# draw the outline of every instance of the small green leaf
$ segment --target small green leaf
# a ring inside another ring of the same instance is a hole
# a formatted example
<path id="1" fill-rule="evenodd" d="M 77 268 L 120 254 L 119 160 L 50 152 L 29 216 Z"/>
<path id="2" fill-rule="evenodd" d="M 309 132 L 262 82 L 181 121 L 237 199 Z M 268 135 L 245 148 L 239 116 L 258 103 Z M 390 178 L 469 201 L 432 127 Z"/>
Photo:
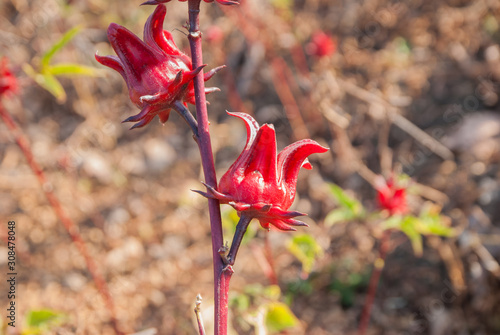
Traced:
<path id="1" fill-rule="evenodd" d="M 83 65 L 75 64 L 67 63 L 69 64 L 61 64 L 51 65 L 46 68 L 44 72 L 55 76 L 60 75 L 81 75 L 94 77 L 101 76 L 101 72 L 97 69 Z"/>
<path id="2" fill-rule="evenodd" d="M 293 4 L 293 1 L 291 0 L 271 0 L 272 5 L 277 8 L 290 10 Z"/>
<path id="3" fill-rule="evenodd" d="M 79 32 L 80 28 L 79 26 L 73 28 L 64 34 L 59 41 L 56 42 L 43 56 L 41 60 L 41 70 L 42 70 L 48 67 L 51 60 L 54 55 L 59 51 Z"/>
<path id="4" fill-rule="evenodd" d="M 404 218 L 400 215 L 394 215 L 387 218 L 388 219 L 383 222 L 383 228 L 384 230 L 391 229 L 396 229 L 401 230 L 401 226 L 403 219 Z"/>
<path id="5" fill-rule="evenodd" d="M 24 72 L 30 77 L 39 85 L 43 88 L 50 92 L 54 96 L 55 96 L 58 102 L 61 103 L 65 102 L 66 98 L 66 94 L 63 87 L 60 83 L 55 77 L 50 74 L 45 74 L 37 73 L 29 64 L 25 63 L 23 67 Z"/>
<path id="6" fill-rule="evenodd" d="M 410 241 L 412 245 L 415 256 L 421 257 L 423 253 L 423 245 L 422 238 L 421 234 L 417 231 L 416 227 L 418 224 L 419 219 L 412 216 L 407 216 L 402 220 L 401 225 L 401 231 L 406 234 Z"/>
<path id="7" fill-rule="evenodd" d="M 248 310 L 250 306 L 250 298 L 248 295 L 244 294 L 237 294 L 233 296 L 232 297 L 230 301 L 231 308 L 235 308 L 241 312 L 244 312 Z"/>
<path id="8" fill-rule="evenodd" d="M 265 322 L 267 327 L 270 332 L 280 332 L 286 329 L 293 328 L 298 324 L 298 320 L 291 310 L 286 304 L 279 302 L 275 302 L 267 304 L 267 312 L 265 318 Z"/>
<path id="9" fill-rule="evenodd" d="M 328 213 L 324 220 L 325 225 L 330 226 L 335 224 L 338 223 L 349 221 L 354 219 L 357 217 L 349 209 L 345 208 L 337 208 L 339 209 L 335 209 Z"/>
<path id="10" fill-rule="evenodd" d="M 268 299 L 272 301 L 276 301 L 280 299 L 281 295 L 281 290 L 279 286 L 277 285 L 268 285 L 270 286 L 266 286 L 263 291 L 263 296 Z"/>
<path id="11" fill-rule="evenodd" d="M 339 203 L 341 205 L 350 209 L 353 213 L 358 213 L 362 207 L 362 205 L 355 199 L 354 199 L 348 195 L 347 194 L 344 190 L 337 185 L 333 184 L 329 185 L 331 193 Z"/>
<path id="12" fill-rule="evenodd" d="M 334 184 L 330 184 L 329 189 L 331 194 L 338 203 L 340 207 L 336 209 L 329 213 L 325 219 L 325 225 L 332 225 L 340 222 L 352 220 L 360 218 L 364 216 L 364 209 L 361 203 L 355 199 L 351 197 L 343 190 L 339 186 Z"/>
<path id="13" fill-rule="evenodd" d="M 319 257 L 323 254 L 323 250 L 312 236 L 308 234 L 301 234 L 299 235 L 295 235 L 290 241 L 287 246 L 289 251 L 302 263 L 303 271 L 308 274 L 311 272 L 317 257 Z"/>
<path id="14" fill-rule="evenodd" d="M 41 310 L 32 310 L 27 313 L 26 318 L 26 328 L 22 332 L 23 335 L 30 335 L 41 334 L 45 332 L 51 328 L 59 325 L 63 323 L 66 317 L 63 313 L 61 313 L 46 309 Z"/>

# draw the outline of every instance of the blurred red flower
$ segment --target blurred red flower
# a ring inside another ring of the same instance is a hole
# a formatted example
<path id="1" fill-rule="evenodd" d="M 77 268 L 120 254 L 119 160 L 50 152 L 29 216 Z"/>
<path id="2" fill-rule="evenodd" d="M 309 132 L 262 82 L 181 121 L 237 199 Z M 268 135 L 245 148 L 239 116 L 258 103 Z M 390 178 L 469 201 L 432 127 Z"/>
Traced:
<path id="1" fill-rule="evenodd" d="M 123 122 L 137 122 L 131 129 L 145 126 L 158 114 L 160 121 L 164 123 L 168 120 L 171 109 L 178 109 L 179 104 L 187 105 L 187 103 L 195 104 L 193 78 L 202 70 L 203 66 L 193 70 L 191 58 L 179 50 L 173 40 L 171 33 L 162 29 L 166 13 L 166 5 L 159 5 L 148 19 L 144 29 L 144 42 L 123 26 L 113 23 L 108 27 L 108 39 L 118 56 L 95 56 L 98 62 L 115 70 L 121 74 L 127 84 L 131 101 L 142 111 L 136 115 L 128 118 Z M 222 66 L 205 74 L 205 81 L 211 78 Z M 218 89 L 208 87 L 205 92 L 209 93 Z"/>
<path id="2" fill-rule="evenodd" d="M 0 62 L 0 96 L 6 94 L 12 94 L 16 92 L 18 88 L 17 81 L 16 77 L 11 72 L 8 65 L 9 61 L 7 57 L 3 57 Z"/>
<path id="3" fill-rule="evenodd" d="M 389 211 L 390 215 L 405 214 L 408 210 L 406 198 L 406 188 L 398 186 L 394 179 L 392 176 L 386 180 L 381 175 L 376 181 L 376 188 L 378 201 L 381 208 Z"/>
<path id="4" fill-rule="evenodd" d="M 272 125 L 265 124 L 260 127 L 252 117 L 244 113 L 229 113 L 229 115 L 238 117 L 246 123 L 247 133 L 247 140 L 245 148 L 237 159 L 229 169 L 222 177 L 219 183 L 218 191 L 208 186 L 208 193 L 198 192 L 206 196 L 218 199 L 223 203 L 230 204 L 242 215 L 258 219 L 262 227 L 267 229 L 272 225 L 281 230 L 296 230 L 291 226 L 305 226 L 306 224 L 293 218 L 305 214 L 294 211 L 288 211 L 295 198 L 297 178 L 301 167 L 308 169 L 312 168 L 306 157 L 312 154 L 326 152 L 328 149 L 309 139 L 298 141 L 288 146 L 277 155 L 275 131 Z"/>
<path id="5" fill-rule="evenodd" d="M 158 4 L 170 2 L 172 0 L 149 0 L 145 2 L 141 5 L 158 5 Z M 219 4 L 226 5 L 233 5 L 238 4 L 240 3 L 236 0 L 235 1 L 229 0 L 216 0 Z M 214 2 L 214 0 L 204 0 L 205 2 L 210 3 Z M 180 0 L 178 1 L 185 2 L 189 0 L 187 0 Z"/>
<path id="6" fill-rule="evenodd" d="M 317 31 L 319 32 L 314 33 L 311 39 L 311 41 L 307 46 L 307 52 L 312 55 L 319 58 L 330 56 L 334 54 L 336 50 L 337 46 L 337 41 L 329 35 L 322 31 Z"/>

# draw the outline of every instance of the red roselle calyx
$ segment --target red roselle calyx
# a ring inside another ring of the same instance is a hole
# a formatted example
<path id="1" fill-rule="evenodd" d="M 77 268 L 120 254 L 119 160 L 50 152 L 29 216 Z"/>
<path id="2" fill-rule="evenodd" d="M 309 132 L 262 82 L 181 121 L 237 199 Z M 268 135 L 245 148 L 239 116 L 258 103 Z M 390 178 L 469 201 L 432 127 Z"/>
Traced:
<path id="1" fill-rule="evenodd" d="M 236 161 L 222 177 L 217 190 L 207 186 L 208 193 L 198 192 L 204 196 L 218 199 L 223 203 L 229 204 L 236 209 L 241 217 L 258 219 L 262 227 L 268 229 L 272 225 L 281 230 L 296 230 L 291 226 L 305 226 L 306 224 L 293 218 L 305 214 L 295 211 L 288 211 L 295 198 L 298 173 L 301 167 L 308 169 L 312 168 L 306 157 L 315 153 L 322 153 L 328 150 L 312 140 L 307 139 L 296 142 L 288 146 L 277 155 L 275 131 L 272 125 L 265 124 L 260 127 L 252 117 L 243 113 L 228 113 L 245 121 L 247 130 L 247 140 L 245 148 Z"/>
<path id="2" fill-rule="evenodd" d="M 337 48 L 337 44 L 336 40 L 329 35 L 322 31 L 317 31 L 319 32 L 314 33 L 311 39 L 310 43 L 307 44 L 306 51 L 310 54 L 318 58 L 328 57 L 334 54 Z"/>
<path id="3" fill-rule="evenodd" d="M 190 57 L 180 51 L 174 43 L 171 33 L 163 29 L 163 24 L 167 8 L 163 5 L 159 5 L 148 19 L 144 29 L 144 42 L 126 28 L 114 23 L 110 24 L 108 31 L 108 37 L 111 44 L 118 56 L 95 56 L 98 62 L 115 70 L 121 74 L 127 84 L 131 101 L 142 111 L 136 115 L 128 118 L 123 122 L 137 122 L 131 129 L 145 126 L 158 114 L 160 121 L 164 123 L 168 120 L 171 109 L 186 111 L 187 103 L 195 104 L 195 96 L 193 82 L 193 78 L 201 71 L 204 66 L 193 69 Z M 204 78 L 205 82 L 223 67 L 219 67 L 205 74 Z M 210 93 L 217 90 L 217 88 L 206 88 L 205 93 Z"/>
<path id="4" fill-rule="evenodd" d="M 387 180 L 380 176 L 376 180 L 376 188 L 379 205 L 382 209 L 389 211 L 389 215 L 403 214 L 407 213 L 408 209 L 406 198 L 406 188 L 398 185 L 393 176 L 389 177 Z"/>
<path id="5" fill-rule="evenodd" d="M 13 75 L 8 66 L 9 61 L 8 61 L 7 57 L 3 57 L 0 61 L 0 96 L 7 94 L 12 94 L 16 92 L 18 88 L 17 81 L 16 77 Z"/>
<path id="6" fill-rule="evenodd" d="M 144 5 L 157 5 L 163 3 L 167 3 L 171 1 L 172 0 L 150 0 L 143 3 L 141 4 Z M 219 4 L 226 5 L 235 5 L 240 3 L 238 1 L 226 0 L 216 0 Z M 210 3 L 214 2 L 214 0 L 204 0 L 205 2 Z M 185 2 L 189 0 L 187 0 L 180 0 L 178 1 Z"/>

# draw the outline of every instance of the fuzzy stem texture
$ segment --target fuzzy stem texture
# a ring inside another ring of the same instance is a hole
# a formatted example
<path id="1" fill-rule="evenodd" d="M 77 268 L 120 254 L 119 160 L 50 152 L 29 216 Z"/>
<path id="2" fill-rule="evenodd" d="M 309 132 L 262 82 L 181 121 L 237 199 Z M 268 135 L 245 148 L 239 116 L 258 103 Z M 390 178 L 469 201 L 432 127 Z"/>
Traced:
<path id="1" fill-rule="evenodd" d="M 225 268 L 222 259 L 219 254 L 219 249 L 223 247 L 223 236 L 219 201 L 215 199 L 208 199 L 212 241 L 214 276 L 214 291 L 215 309 L 214 322 L 216 335 L 227 335 L 228 299 L 229 284 L 232 273 L 232 269 Z M 210 138 L 203 70 L 194 78 L 194 85 L 198 126 L 198 144 L 201 156 L 201 161 L 205 177 L 205 183 L 214 188 L 218 187 Z M 188 0 L 189 16 L 189 39 L 193 69 L 203 65 L 201 33 L 199 27 L 200 0 Z"/>
<path id="2" fill-rule="evenodd" d="M 390 231 L 384 231 L 384 232 L 380 242 L 379 251 L 379 256 L 375 263 L 373 271 L 370 278 L 367 296 L 363 308 L 362 312 L 359 326 L 358 331 L 358 335 L 363 335 L 365 334 L 370 320 L 371 312 L 380 279 L 380 277 L 385 265 L 385 260 L 389 249 L 390 235 Z"/>
<path id="3" fill-rule="evenodd" d="M 41 185 L 47 199 L 75 245 L 84 259 L 87 267 L 99 292 L 101 295 L 111 316 L 111 322 L 116 334 L 123 334 L 119 329 L 115 313 L 114 303 L 109 291 L 107 284 L 102 274 L 99 270 L 94 260 L 89 253 L 86 245 L 78 230 L 78 227 L 66 213 L 63 208 L 57 197 L 52 190 L 52 187 L 39 164 L 35 160 L 28 141 L 19 127 L 12 118 L 9 112 L 0 104 L 0 116 L 13 136 L 17 144 L 21 150 L 33 172 Z"/>

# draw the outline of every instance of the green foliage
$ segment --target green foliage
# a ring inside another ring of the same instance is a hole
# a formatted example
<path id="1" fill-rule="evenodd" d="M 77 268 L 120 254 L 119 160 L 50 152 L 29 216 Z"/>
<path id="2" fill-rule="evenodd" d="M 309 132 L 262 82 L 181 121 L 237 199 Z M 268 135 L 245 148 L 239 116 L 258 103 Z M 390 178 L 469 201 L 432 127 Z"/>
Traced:
<path id="1" fill-rule="evenodd" d="M 32 310 L 27 313 L 25 321 L 26 325 L 25 329 L 20 333 L 23 335 L 33 335 L 42 334 L 47 331 L 62 324 L 66 320 L 66 316 L 64 314 L 47 309 L 41 310 Z"/>
<path id="2" fill-rule="evenodd" d="M 269 333 L 275 333 L 298 326 L 298 320 L 291 310 L 288 305 L 281 301 L 282 294 L 278 285 L 263 286 L 255 283 L 255 285 L 247 285 L 242 293 L 234 294 L 231 298 L 230 305 L 233 309 L 247 325 L 253 326 L 255 334 L 263 335 Z"/>
<path id="3" fill-rule="evenodd" d="M 331 183 L 329 186 L 330 193 L 336 201 L 340 207 L 333 210 L 326 216 L 324 221 L 327 226 L 330 226 L 334 224 L 358 219 L 362 219 L 365 215 L 365 211 L 361 203 L 347 194 L 344 190 L 337 185 Z"/>
<path id="4" fill-rule="evenodd" d="M 56 77 L 57 76 L 82 75 L 85 76 L 100 76 L 100 71 L 94 68 L 78 64 L 70 63 L 63 63 L 52 65 L 50 63 L 53 57 L 78 33 L 80 29 L 79 27 L 75 27 L 62 36 L 62 38 L 53 45 L 42 57 L 38 68 L 36 69 L 28 64 L 23 64 L 23 69 L 27 75 L 33 79 L 36 83 L 49 92 L 55 97 L 59 103 L 63 103 L 66 99 L 66 93 L 63 87 Z"/>
<path id="5" fill-rule="evenodd" d="M 280 332 L 287 329 L 295 327 L 298 323 L 297 318 L 286 304 L 279 302 L 274 302 L 267 305 L 267 312 L 265 318 L 265 322 L 267 329 L 271 332 Z"/>
<path id="6" fill-rule="evenodd" d="M 302 268 L 305 274 L 310 274 L 315 263 L 317 258 L 323 256 L 323 250 L 312 236 L 308 234 L 300 234 L 294 236 L 289 242 L 287 246 L 288 250 L 302 263 Z"/>
<path id="7" fill-rule="evenodd" d="M 396 37 L 394 40 L 394 42 L 396 46 L 396 50 L 400 53 L 408 55 L 411 51 L 411 49 L 410 45 L 408 41 L 402 37 Z"/>
<path id="8" fill-rule="evenodd" d="M 293 0 L 271 0 L 271 4 L 276 8 L 277 8 L 285 10 L 289 10 L 291 9 L 293 4 Z"/>
<path id="9" fill-rule="evenodd" d="M 417 217 L 411 215 L 403 216 L 393 216 L 387 219 L 384 223 L 384 229 L 394 229 L 402 231 L 409 239 L 411 243 L 416 256 L 421 256 L 423 252 L 422 237 L 424 235 L 433 235 L 447 237 L 455 236 L 456 232 L 450 225 L 449 218 L 440 214 L 440 210 L 437 206 L 427 203 L 422 209 L 419 216 Z"/>

